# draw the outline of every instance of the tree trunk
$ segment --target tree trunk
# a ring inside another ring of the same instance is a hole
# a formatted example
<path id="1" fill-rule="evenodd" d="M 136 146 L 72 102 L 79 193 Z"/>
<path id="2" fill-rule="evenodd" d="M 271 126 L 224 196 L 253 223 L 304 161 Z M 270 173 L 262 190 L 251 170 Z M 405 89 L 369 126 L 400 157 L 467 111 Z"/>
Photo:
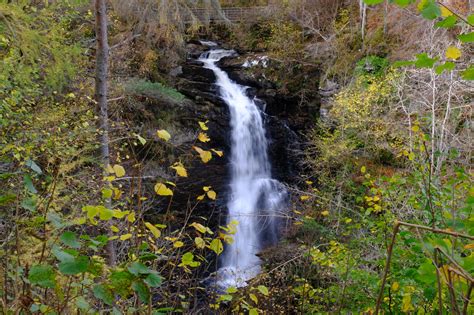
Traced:
<path id="1" fill-rule="evenodd" d="M 107 93 L 108 67 L 108 60 L 109 50 L 107 34 L 107 21 L 106 0 L 95 0 L 96 28 L 96 39 L 97 43 L 96 58 L 95 96 L 95 98 L 99 111 L 100 123 L 99 127 L 100 131 L 100 135 L 101 155 L 104 171 L 110 163 L 109 152 L 109 137 Z M 108 262 L 112 267 L 116 262 L 116 258 L 115 245 L 113 241 L 109 241 L 107 245 Z M 111 201 L 109 197 L 105 201 L 105 205 L 107 208 L 111 208 Z M 108 182 L 104 185 L 111 185 Z"/>

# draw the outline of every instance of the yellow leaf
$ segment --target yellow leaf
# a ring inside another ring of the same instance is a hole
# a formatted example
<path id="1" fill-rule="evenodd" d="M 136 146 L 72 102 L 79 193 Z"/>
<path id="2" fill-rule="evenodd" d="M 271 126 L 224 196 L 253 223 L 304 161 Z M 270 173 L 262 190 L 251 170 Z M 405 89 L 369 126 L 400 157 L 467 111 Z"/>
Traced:
<path id="1" fill-rule="evenodd" d="M 127 219 L 127 221 L 131 223 L 135 222 L 136 218 L 135 219 L 135 214 L 134 212 L 130 212 L 132 213 L 128 214 Z"/>
<path id="2" fill-rule="evenodd" d="M 116 218 L 121 219 L 126 216 L 126 215 L 130 213 L 129 211 L 123 211 L 116 209 L 114 209 L 113 212 L 113 217 Z"/>
<path id="3" fill-rule="evenodd" d="M 206 126 L 207 121 L 205 122 L 201 122 L 199 121 L 198 123 L 201 129 L 205 131 L 208 130 L 207 124 Z"/>
<path id="4" fill-rule="evenodd" d="M 224 234 L 222 238 L 224 241 L 225 242 L 228 244 L 233 244 L 234 240 L 234 238 L 230 235 Z"/>
<path id="5" fill-rule="evenodd" d="M 184 167 L 184 165 L 180 162 L 176 162 L 171 168 L 175 169 L 178 176 L 182 177 L 186 177 L 188 176 L 187 171 Z"/>
<path id="6" fill-rule="evenodd" d="M 321 214 L 321 215 L 326 216 L 330 215 L 329 214 L 329 211 L 325 210 L 326 211 L 322 211 Z"/>
<path id="7" fill-rule="evenodd" d="M 211 186 L 204 186 L 203 189 L 206 193 L 207 192 L 210 190 Z"/>
<path id="8" fill-rule="evenodd" d="M 200 132 L 198 136 L 198 140 L 205 143 L 205 142 L 209 142 L 210 140 L 210 139 L 206 133 Z"/>
<path id="9" fill-rule="evenodd" d="M 165 130 L 158 130 L 157 133 L 158 137 L 166 141 L 168 141 L 171 137 L 171 135 Z"/>
<path id="10" fill-rule="evenodd" d="M 363 166 L 361 168 L 361 172 L 363 175 L 366 171 L 366 168 L 367 167 Z"/>
<path id="11" fill-rule="evenodd" d="M 465 245 L 464 248 L 467 249 L 474 249 L 474 243 L 472 243 Z"/>
<path id="12" fill-rule="evenodd" d="M 304 195 L 302 196 L 300 196 L 300 200 L 303 201 L 310 199 L 310 196 Z"/>
<path id="13" fill-rule="evenodd" d="M 114 176 L 106 176 L 105 178 L 104 176 L 104 181 L 108 181 L 109 182 L 113 181 L 116 177 Z"/>
<path id="14" fill-rule="evenodd" d="M 308 180 L 304 182 L 308 185 L 312 185 L 314 183 L 312 181 Z"/>
<path id="15" fill-rule="evenodd" d="M 74 224 L 80 225 L 85 224 L 87 219 L 85 218 L 87 217 L 78 217 L 80 218 L 75 218 L 73 221 Z"/>
<path id="16" fill-rule="evenodd" d="M 210 189 L 207 193 L 208 198 L 212 200 L 215 200 L 217 195 L 215 191 L 211 190 Z"/>
<path id="17" fill-rule="evenodd" d="M 198 231 L 199 231 L 199 232 L 204 234 L 206 231 L 206 227 L 199 223 L 195 222 L 193 222 L 193 223 L 189 225 L 193 227 Z"/>
<path id="18" fill-rule="evenodd" d="M 116 233 L 120 231 L 119 230 L 118 227 L 117 227 L 113 225 L 109 227 L 111 228 L 110 229 L 114 232 Z"/>
<path id="19" fill-rule="evenodd" d="M 116 200 L 120 199 L 120 198 L 122 195 L 122 191 L 119 189 L 115 187 L 113 189 L 114 195 L 114 199 Z"/>
<path id="20" fill-rule="evenodd" d="M 449 46 L 446 51 L 446 58 L 450 59 L 454 59 L 455 60 L 460 58 L 461 56 L 461 52 L 457 47 L 453 46 Z"/>
<path id="21" fill-rule="evenodd" d="M 213 239 L 209 246 L 209 248 L 215 252 L 218 256 L 223 250 L 223 245 L 221 241 L 222 240 L 215 238 L 217 239 Z"/>
<path id="22" fill-rule="evenodd" d="M 251 293 L 250 292 L 249 296 L 252 301 L 256 304 L 258 304 L 258 299 L 255 294 Z"/>
<path id="23" fill-rule="evenodd" d="M 202 201 L 205 197 L 205 194 L 204 194 L 202 195 L 201 195 L 196 198 L 198 201 Z"/>
<path id="24" fill-rule="evenodd" d="M 155 192 L 159 195 L 162 196 L 171 196 L 173 195 L 173 191 L 166 186 L 166 185 L 161 183 L 157 183 L 154 188 Z"/>
<path id="25" fill-rule="evenodd" d="M 400 286 L 398 282 L 394 282 L 391 287 L 392 290 L 394 291 L 398 291 L 399 287 Z"/>
<path id="26" fill-rule="evenodd" d="M 202 161 L 205 163 L 209 162 L 212 158 L 212 155 L 210 151 L 207 151 L 195 146 L 194 145 L 194 150 L 198 152 Z"/>
<path id="27" fill-rule="evenodd" d="M 402 311 L 406 313 L 407 313 L 414 310 L 414 307 L 412 306 L 411 299 L 411 294 L 406 294 L 403 296 L 402 303 Z"/>
<path id="28" fill-rule="evenodd" d="M 210 150 L 212 151 L 217 155 L 220 157 L 224 156 L 223 155 L 223 151 L 212 149 Z"/>
<path id="29" fill-rule="evenodd" d="M 201 249 L 205 247 L 205 241 L 200 237 L 196 237 L 194 240 L 195 244 L 197 248 Z"/>
<path id="30" fill-rule="evenodd" d="M 113 169 L 117 177 L 123 177 L 125 174 L 125 169 L 120 165 L 115 165 L 114 164 Z"/>
<path id="31" fill-rule="evenodd" d="M 373 198 L 373 202 L 374 200 L 375 202 L 380 200 L 380 197 L 378 196 L 374 196 Z"/>
<path id="32" fill-rule="evenodd" d="M 440 6 L 441 11 L 441 15 L 444 17 L 447 17 L 453 15 L 453 11 L 452 13 L 450 10 L 443 6 Z"/>
<path id="33" fill-rule="evenodd" d="M 177 241 L 173 243 L 173 247 L 175 248 L 179 248 L 185 245 L 184 244 L 184 243 L 180 241 Z"/>
<path id="34" fill-rule="evenodd" d="M 156 238 L 158 238 L 162 235 L 161 234 L 160 230 L 150 223 L 149 222 L 145 222 L 145 225 Z"/>
<path id="35" fill-rule="evenodd" d="M 125 234 L 120 236 L 120 240 L 124 241 L 130 239 L 132 236 L 132 234 L 128 233 L 129 234 Z"/>
<path id="36" fill-rule="evenodd" d="M 108 164 L 106 169 L 108 173 L 112 174 L 116 172 L 114 170 L 113 167 L 109 164 Z"/>
<path id="37" fill-rule="evenodd" d="M 418 125 L 414 125 L 412 128 L 413 133 L 414 132 L 418 132 L 419 130 L 419 126 Z"/>

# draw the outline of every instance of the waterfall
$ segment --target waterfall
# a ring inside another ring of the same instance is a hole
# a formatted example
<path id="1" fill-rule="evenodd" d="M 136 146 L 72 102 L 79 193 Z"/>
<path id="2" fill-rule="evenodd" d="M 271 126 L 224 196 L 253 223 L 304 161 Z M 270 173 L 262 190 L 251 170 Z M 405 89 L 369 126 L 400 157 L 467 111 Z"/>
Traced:
<path id="1" fill-rule="evenodd" d="M 214 48 L 203 54 L 198 60 L 204 63 L 204 67 L 213 71 L 216 77 L 216 84 L 219 89 L 219 94 L 229 107 L 231 120 L 231 155 L 230 162 L 231 170 L 230 193 L 227 204 L 228 212 L 227 223 L 238 221 L 237 230 L 233 237 L 233 243 L 227 246 L 221 258 L 218 274 L 218 284 L 222 287 L 241 287 L 246 285 L 246 281 L 256 276 L 260 271 L 260 260 L 257 254 L 262 249 L 264 244 L 274 243 L 278 235 L 278 213 L 284 211 L 287 193 L 283 185 L 271 177 L 271 168 L 267 152 L 268 145 L 263 122 L 262 114 L 254 100 L 246 95 L 246 87 L 233 82 L 224 71 L 219 68 L 216 63 L 223 57 L 236 55 L 235 51 Z"/>

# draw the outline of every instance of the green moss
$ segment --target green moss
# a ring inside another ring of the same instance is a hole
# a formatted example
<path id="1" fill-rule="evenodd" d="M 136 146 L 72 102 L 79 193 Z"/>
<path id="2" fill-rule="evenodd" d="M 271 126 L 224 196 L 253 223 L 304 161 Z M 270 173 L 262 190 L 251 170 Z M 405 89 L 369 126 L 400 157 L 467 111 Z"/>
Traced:
<path id="1" fill-rule="evenodd" d="M 132 80 L 128 82 L 125 86 L 125 90 L 130 93 L 135 94 L 140 94 L 150 96 L 161 97 L 165 97 L 177 102 L 182 102 L 185 98 L 185 96 L 177 91 L 176 89 L 169 87 L 157 82 L 152 82 L 145 80 L 139 79 L 141 80 Z"/>

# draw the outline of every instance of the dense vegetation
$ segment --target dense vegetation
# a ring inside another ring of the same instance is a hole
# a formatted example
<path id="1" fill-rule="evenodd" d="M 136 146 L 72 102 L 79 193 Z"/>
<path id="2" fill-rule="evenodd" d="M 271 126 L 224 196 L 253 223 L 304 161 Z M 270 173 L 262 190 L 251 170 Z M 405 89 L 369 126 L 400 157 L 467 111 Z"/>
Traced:
<path id="1" fill-rule="evenodd" d="M 3 314 L 80 314 L 104 312 L 117 314 L 216 313 L 282 314 L 299 313 L 435 313 L 472 314 L 471 292 L 474 285 L 474 196 L 472 158 L 473 64 L 474 18 L 466 1 L 402 0 L 299 0 L 277 1 L 266 15 L 252 17 L 251 22 L 216 24 L 192 18 L 194 4 L 206 6 L 218 15 L 231 1 L 169 1 L 161 8 L 156 1 L 109 1 L 107 15 L 110 46 L 108 80 L 108 126 L 105 130 L 95 91 L 97 43 L 94 6 L 83 0 L 54 1 L 0 1 L 0 222 L 1 258 L 0 292 Z M 193 213 L 203 205 L 214 211 L 222 197 L 207 177 L 196 178 L 192 170 L 204 166 L 209 174 L 224 152 L 213 145 L 208 117 L 199 117 L 189 125 L 179 120 L 185 106 L 192 101 L 177 90 L 176 78 L 170 73 L 186 59 L 186 41 L 212 38 L 240 51 L 264 52 L 278 66 L 256 69 L 275 82 L 279 92 L 297 96 L 303 101 L 319 85 L 306 76 L 316 66 L 321 72 L 322 114 L 303 132 L 306 142 L 300 167 L 303 171 L 291 187 L 292 205 L 287 215 L 288 226 L 279 244 L 261 253 L 264 271 L 244 288 L 228 288 L 225 293 L 206 288 L 206 280 L 214 272 L 217 259 L 239 226 L 237 221 L 222 227 L 216 219 Z M 104 165 L 104 146 L 108 147 L 108 165 Z M 254 1 L 240 1 L 238 5 L 254 5 Z M 199 187 L 198 192 L 187 189 L 192 184 Z"/>

